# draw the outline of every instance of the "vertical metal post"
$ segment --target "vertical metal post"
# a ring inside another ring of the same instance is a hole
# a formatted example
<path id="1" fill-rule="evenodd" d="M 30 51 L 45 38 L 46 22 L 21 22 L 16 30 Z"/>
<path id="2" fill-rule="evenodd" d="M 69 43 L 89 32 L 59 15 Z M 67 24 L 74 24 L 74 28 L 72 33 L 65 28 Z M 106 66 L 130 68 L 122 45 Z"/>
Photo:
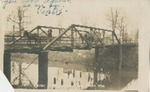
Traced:
<path id="1" fill-rule="evenodd" d="M 59 29 L 59 36 L 61 33 L 62 29 Z M 61 43 L 61 37 L 59 40 L 59 43 Z"/>
<path id="2" fill-rule="evenodd" d="M 4 52 L 4 73 L 10 83 L 11 80 L 11 53 Z"/>
<path id="3" fill-rule="evenodd" d="M 13 42 L 15 39 L 15 25 L 13 25 Z"/>
<path id="4" fill-rule="evenodd" d="M 112 45 L 114 45 L 114 35 L 112 31 Z"/>
<path id="5" fill-rule="evenodd" d="M 40 37 L 39 31 L 40 27 L 39 25 L 37 28 L 37 33 L 38 37 Z M 40 39 L 38 39 L 38 45 L 40 45 L 40 41 L 41 43 Z"/>
<path id="6" fill-rule="evenodd" d="M 13 43 L 14 41 L 13 45 L 13 49 L 15 49 L 15 25 L 13 25 Z"/>
<path id="7" fill-rule="evenodd" d="M 122 70 L 122 46 L 123 45 L 119 44 L 119 68 L 118 66 L 119 70 L 119 87 L 121 87 L 121 78 L 122 72 L 121 74 Z"/>
<path id="8" fill-rule="evenodd" d="M 22 84 L 22 62 L 19 62 L 19 85 L 21 88 Z"/>
<path id="9" fill-rule="evenodd" d="M 103 31 L 103 45 L 105 42 L 105 31 Z"/>
<path id="10" fill-rule="evenodd" d="M 48 78 L 48 52 L 47 51 L 43 51 L 39 53 L 39 57 L 38 68 L 38 86 L 39 84 L 38 88 L 42 89 L 46 89 L 47 88 Z"/>
<path id="11" fill-rule="evenodd" d="M 98 70 L 98 59 L 100 52 L 99 53 L 99 48 L 97 46 L 95 49 L 95 55 L 94 68 L 94 86 L 97 82 L 97 78 Z"/>
<path id="12" fill-rule="evenodd" d="M 37 34 L 39 37 L 39 28 L 41 27 L 37 27 Z"/>
<path id="13" fill-rule="evenodd" d="M 124 43 L 125 39 L 125 30 L 123 30 L 122 37 L 122 42 L 124 45 L 125 41 Z"/>
<path id="14" fill-rule="evenodd" d="M 73 48 L 74 44 L 74 28 L 72 28 L 71 31 L 71 45 Z"/>

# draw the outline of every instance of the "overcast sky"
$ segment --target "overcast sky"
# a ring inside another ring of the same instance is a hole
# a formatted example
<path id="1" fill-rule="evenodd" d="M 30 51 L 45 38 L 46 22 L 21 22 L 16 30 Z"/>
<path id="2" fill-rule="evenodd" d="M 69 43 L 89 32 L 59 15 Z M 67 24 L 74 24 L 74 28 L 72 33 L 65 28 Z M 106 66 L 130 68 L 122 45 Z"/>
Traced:
<path id="1" fill-rule="evenodd" d="M 38 4 L 43 5 L 46 7 L 49 5 L 49 2 L 45 3 L 42 2 L 47 1 L 53 1 L 51 0 L 40 0 L 40 2 L 35 2 L 37 3 L 32 2 L 27 10 L 25 14 L 30 16 L 31 18 L 31 24 L 27 26 L 31 29 L 39 25 L 62 27 L 67 28 L 69 25 L 74 24 L 80 24 L 89 26 L 93 26 L 101 28 L 110 29 L 110 23 L 107 19 L 106 15 L 110 13 L 110 9 L 112 8 L 116 9 L 117 7 L 120 14 L 120 15 L 125 17 L 128 27 L 128 31 L 133 31 L 138 28 L 139 20 L 140 17 L 139 4 L 138 0 L 134 0 L 130 1 L 126 0 L 127 1 L 117 0 L 75 0 L 61 0 L 64 1 L 68 1 L 69 2 L 61 3 L 53 3 L 60 6 L 62 10 L 62 13 L 59 15 L 54 14 L 50 14 L 46 16 L 45 15 L 41 13 L 37 14 L 38 10 L 37 11 L 37 7 L 35 7 L 35 4 L 40 5 Z M 18 2 L 16 3 L 7 4 L 5 8 L 5 9 L 2 10 L 2 14 L 3 14 L 2 18 L 3 24 L 2 29 L 6 31 L 8 31 L 12 30 L 12 22 L 6 22 L 8 15 L 12 14 L 12 10 L 14 15 L 15 14 L 18 6 L 21 6 L 26 4 L 21 2 L 14 0 L 14 1 Z M 24 1 L 33 1 L 31 0 L 21 0 Z M 39 1 L 37 0 L 32 0 L 35 1 Z M 56 1 L 62 1 L 59 0 Z M 3 1 L 5 0 L 1 0 Z"/>

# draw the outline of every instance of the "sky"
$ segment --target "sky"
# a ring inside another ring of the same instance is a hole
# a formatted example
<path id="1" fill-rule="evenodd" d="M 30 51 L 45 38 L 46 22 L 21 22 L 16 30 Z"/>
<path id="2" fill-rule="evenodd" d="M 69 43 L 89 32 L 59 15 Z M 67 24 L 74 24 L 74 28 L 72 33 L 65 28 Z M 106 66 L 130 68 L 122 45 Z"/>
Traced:
<path id="1" fill-rule="evenodd" d="M 56 0 L 57 2 L 58 3 L 53 3 L 54 5 L 58 5 L 61 7 L 57 10 L 61 10 L 63 12 L 59 15 L 53 14 L 48 14 L 46 17 L 44 13 L 43 15 L 41 12 L 48 9 L 48 5 L 49 6 L 51 1 L 54 1 L 52 0 L 22 0 L 22 3 L 21 1 L 13 0 L 11 0 L 16 2 L 17 3 L 12 3 L 14 2 L 8 4 L 5 3 L 3 2 L 8 0 L 2 0 L 2 7 L 4 7 L 4 4 L 6 4 L 6 5 L 5 9 L 2 9 L 2 22 L 3 20 L 2 26 L 3 24 L 2 29 L 6 31 L 11 31 L 12 29 L 12 25 L 14 25 L 14 23 L 10 21 L 8 23 L 7 21 L 7 17 L 10 15 L 15 15 L 17 11 L 16 11 L 18 6 L 21 6 L 30 5 L 30 7 L 24 9 L 27 9 L 25 13 L 25 15 L 30 16 L 30 20 L 28 19 L 26 20 L 31 21 L 31 24 L 27 25 L 29 30 L 30 30 L 37 26 L 38 25 L 50 26 L 61 27 L 66 28 L 72 24 L 79 24 L 89 26 L 97 27 L 107 29 L 111 29 L 110 25 L 110 21 L 108 21 L 108 19 L 107 15 L 111 14 L 110 13 L 110 9 L 112 8 L 114 9 L 118 9 L 118 10 L 121 16 L 125 17 L 129 33 L 131 30 L 133 31 L 138 29 L 139 23 L 140 13 L 139 4 L 138 0 L 134 0 L 130 1 L 126 0 L 127 1 L 112 0 L 114 1 L 106 0 Z M 47 8 L 42 9 L 44 8 L 36 9 L 38 8 L 40 8 L 34 5 L 42 5 Z M 39 14 L 37 13 L 38 11 L 39 13 Z"/>

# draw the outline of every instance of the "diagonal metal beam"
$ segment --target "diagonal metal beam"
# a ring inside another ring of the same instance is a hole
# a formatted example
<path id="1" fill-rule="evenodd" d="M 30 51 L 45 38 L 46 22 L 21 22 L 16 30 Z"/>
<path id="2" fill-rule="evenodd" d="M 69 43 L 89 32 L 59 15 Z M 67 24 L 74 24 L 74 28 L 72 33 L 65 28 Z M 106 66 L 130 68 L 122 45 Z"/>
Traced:
<path id="1" fill-rule="evenodd" d="M 98 37 L 97 33 L 93 30 L 92 31 L 98 39 L 98 41 L 102 44 L 103 44 L 102 40 Z"/>
<path id="2" fill-rule="evenodd" d="M 9 43 L 12 44 L 13 44 L 23 38 L 25 36 L 21 36 L 21 37 Z M 32 32 L 36 29 L 38 28 L 36 27 L 29 32 L 31 33 Z"/>
<path id="3" fill-rule="evenodd" d="M 48 36 L 48 35 L 41 27 L 40 29 L 41 31 Z"/>
<path id="4" fill-rule="evenodd" d="M 71 38 L 71 36 L 68 36 L 65 32 L 64 36 L 65 34 L 67 38 L 68 37 L 70 40 Z M 64 32 L 62 30 L 59 31 Z M 64 28 L 64 30 L 65 30 L 65 29 Z"/>
<path id="5" fill-rule="evenodd" d="M 54 39 L 43 48 L 43 50 L 45 50 L 55 42 L 61 37 L 63 36 L 61 35 L 63 35 L 74 26 L 73 24 L 70 26 L 62 33 L 56 38 Z"/>
<path id="6" fill-rule="evenodd" d="M 119 45 L 120 43 L 120 41 L 117 36 L 115 32 L 114 31 L 112 32 L 116 39 L 118 43 Z"/>
<path id="7" fill-rule="evenodd" d="M 47 35 L 49 35 L 41 28 L 46 28 L 57 29 L 63 32 L 62 30 L 65 30 L 65 28 L 54 27 L 48 26 L 50 27 L 44 26 L 40 26 L 41 31 Z M 71 39 L 70 36 L 69 36 L 66 34 L 65 33 L 66 37 L 69 37 L 67 38 Z"/>
<path id="8" fill-rule="evenodd" d="M 39 28 L 39 26 L 36 27 L 30 31 L 28 32 L 30 33 L 34 31 L 34 30 Z"/>
<path id="9" fill-rule="evenodd" d="M 87 41 L 82 35 L 79 31 L 80 30 L 78 30 L 75 28 L 74 28 L 78 33 L 80 35 L 81 39 L 82 39 L 87 43 L 85 44 L 89 45 Z"/>

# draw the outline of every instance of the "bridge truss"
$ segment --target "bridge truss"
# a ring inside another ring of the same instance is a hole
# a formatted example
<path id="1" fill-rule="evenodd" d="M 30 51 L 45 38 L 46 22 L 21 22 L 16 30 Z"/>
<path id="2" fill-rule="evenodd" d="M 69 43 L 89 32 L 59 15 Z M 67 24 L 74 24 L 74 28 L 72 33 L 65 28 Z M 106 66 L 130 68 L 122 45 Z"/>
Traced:
<path id="1" fill-rule="evenodd" d="M 47 26 L 38 26 L 31 30 L 32 31 L 27 31 L 31 34 L 36 34 L 38 35 L 38 39 L 29 39 L 28 37 L 24 36 L 6 36 L 5 39 L 5 44 L 4 63 L 4 72 L 10 82 L 10 75 L 11 77 L 10 70 L 11 72 L 11 67 L 10 63 L 11 59 L 10 60 L 11 54 L 9 53 L 33 53 L 38 54 L 39 64 L 38 63 L 39 71 L 39 81 L 38 84 L 41 85 L 41 84 L 46 85 L 42 88 L 47 88 L 47 81 L 48 77 L 47 73 L 48 69 L 48 51 L 62 51 L 66 52 L 67 51 L 71 52 L 74 50 L 72 49 L 89 50 L 95 47 L 95 61 L 93 62 L 94 68 L 94 84 L 96 84 L 97 79 L 98 65 L 97 67 L 98 58 L 100 53 L 99 49 L 102 48 L 103 50 L 108 46 L 121 44 L 115 32 L 111 30 L 98 28 L 80 25 L 73 24 L 66 28 L 62 28 Z M 44 71 L 41 71 L 39 70 L 43 70 Z"/>
<path id="2" fill-rule="evenodd" d="M 110 31 L 112 30 L 103 29 L 92 27 L 87 26 L 79 25 L 72 24 L 72 25 L 65 29 L 63 28 L 54 27 L 48 26 L 50 27 L 44 26 L 38 26 L 28 32 L 31 34 L 37 34 L 38 36 L 37 42 L 36 43 L 34 39 L 28 39 L 28 38 L 24 36 L 16 37 L 10 36 L 5 38 L 5 50 L 18 51 L 39 51 L 45 50 L 60 51 L 73 51 L 73 49 L 89 49 L 97 47 L 103 47 L 114 44 L 120 44 L 120 42 L 115 33 L 116 32 Z M 51 33 L 49 36 L 49 31 L 51 31 Z M 31 40 L 31 42 L 30 43 L 27 41 Z"/>

